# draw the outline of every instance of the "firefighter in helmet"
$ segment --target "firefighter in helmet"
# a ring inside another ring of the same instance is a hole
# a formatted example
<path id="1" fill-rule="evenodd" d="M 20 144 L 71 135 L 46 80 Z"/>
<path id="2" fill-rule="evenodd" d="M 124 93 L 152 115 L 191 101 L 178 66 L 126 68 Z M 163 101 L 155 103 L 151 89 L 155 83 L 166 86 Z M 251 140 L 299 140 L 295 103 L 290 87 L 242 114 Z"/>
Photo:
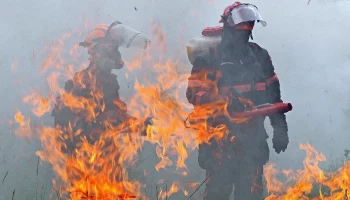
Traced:
<path id="1" fill-rule="evenodd" d="M 52 115 L 54 118 L 55 127 L 61 130 L 69 130 L 70 126 L 72 129 L 70 134 L 79 132 L 79 137 L 67 137 L 66 143 L 67 147 L 61 151 L 63 151 L 73 156 L 78 143 L 81 143 L 81 136 L 83 135 L 91 145 L 99 139 L 99 134 L 107 129 L 111 125 L 115 127 L 127 121 L 136 119 L 127 114 L 126 104 L 120 99 L 119 92 L 119 86 L 116 75 L 112 73 L 112 69 L 121 69 L 124 65 L 119 49 L 121 47 L 127 48 L 134 47 L 141 49 L 146 49 L 150 45 L 150 41 L 146 35 L 117 21 L 109 25 L 101 24 L 87 34 L 85 41 L 81 42 L 80 46 L 86 48 L 89 55 L 90 64 L 87 68 L 76 73 L 73 78 L 65 83 L 65 92 L 78 99 L 81 97 L 87 100 L 80 102 L 85 104 L 83 109 L 73 109 L 62 101 L 62 96 L 58 96 Z M 91 110 L 87 107 L 93 105 L 93 111 L 96 116 L 91 118 Z M 114 177 L 120 181 L 122 177 L 120 173 L 120 176 Z M 90 105 L 85 105 L 88 101 Z M 112 165 L 119 165 L 117 163 Z"/>
<path id="2" fill-rule="evenodd" d="M 217 95 L 229 102 L 238 95 L 251 101 L 255 105 L 281 102 L 280 83 L 268 52 L 257 44 L 249 41 L 252 36 L 252 30 L 257 22 L 266 27 L 266 23 L 262 18 L 256 6 L 246 3 L 237 2 L 226 7 L 220 21 L 224 25 L 219 27 L 210 27 L 203 30 L 202 36 L 191 39 L 187 47 L 188 57 L 193 67 L 189 79 L 186 94 L 188 101 L 196 107 L 203 102 L 207 103 L 214 99 L 212 91 L 219 91 Z M 219 199 L 228 200 L 234 186 L 234 199 L 245 200 L 263 200 L 263 167 L 269 159 L 269 148 L 267 142 L 268 136 L 264 126 L 264 117 L 251 118 L 247 123 L 237 124 L 229 122 L 225 122 L 230 131 L 229 135 L 234 136 L 234 140 L 225 140 L 220 143 L 213 139 L 210 143 L 200 143 L 198 160 L 200 167 L 206 170 L 207 178 L 206 187 L 204 199 L 209 200 Z M 273 131 L 273 148 L 278 154 L 285 151 L 289 142 L 288 135 L 288 128 L 285 113 L 269 116 Z M 211 89 L 213 82 L 217 83 L 216 90 Z"/>

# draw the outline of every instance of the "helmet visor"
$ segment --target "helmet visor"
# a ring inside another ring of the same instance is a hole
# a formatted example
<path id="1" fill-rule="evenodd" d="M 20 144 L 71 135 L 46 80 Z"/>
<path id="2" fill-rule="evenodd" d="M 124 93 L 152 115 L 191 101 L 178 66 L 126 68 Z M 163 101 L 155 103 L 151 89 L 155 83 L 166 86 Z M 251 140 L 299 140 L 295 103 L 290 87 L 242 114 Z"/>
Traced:
<path id="1" fill-rule="evenodd" d="M 228 17 L 227 22 L 229 25 L 234 26 L 244 22 L 255 21 L 260 22 L 264 27 L 267 25 L 266 21 L 264 21 L 259 12 L 255 6 L 250 4 L 241 4 L 233 9 Z"/>
<path id="2" fill-rule="evenodd" d="M 110 33 L 112 37 L 113 42 L 114 42 L 119 46 L 127 48 L 131 47 L 146 48 L 149 44 L 150 42 L 146 35 L 128 26 L 122 24 L 118 24 L 110 30 Z"/>

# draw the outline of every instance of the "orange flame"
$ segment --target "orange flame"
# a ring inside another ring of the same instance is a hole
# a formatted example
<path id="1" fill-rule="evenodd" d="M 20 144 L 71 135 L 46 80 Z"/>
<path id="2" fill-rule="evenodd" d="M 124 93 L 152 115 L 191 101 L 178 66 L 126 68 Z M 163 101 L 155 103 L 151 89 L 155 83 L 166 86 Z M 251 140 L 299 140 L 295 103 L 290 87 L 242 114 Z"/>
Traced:
<path id="1" fill-rule="evenodd" d="M 27 118 L 27 120 L 19 110 L 15 115 L 14 117 L 16 122 L 20 125 L 20 128 L 15 131 L 16 134 L 22 137 L 30 137 L 31 135 L 30 122 L 30 118 Z"/>
<path id="2" fill-rule="evenodd" d="M 165 32 L 157 25 L 152 26 L 156 46 L 134 60 L 125 62 L 129 70 L 138 71 L 142 74 L 146 71 L 153 72 L 154 78 L 147 80 L 136 80 L 135 85 L 136 94 L 132 96 L 126 107 L 119 99 L 113 102 L 122 111 L 115 113 L 107 112 L 103 92 L 97 83 L 96 77 L 93 71 L 73 73 L 85 67 L 87 63 L 81 63 L 78 58 L 80 54 L 76 45 L 69 47 L 64 43 L 75 34 L 64 34 L 60 40 L 44 48 L 48 53 L 42 63 L 42 72 L 51 72 L 47 77 L 49 94 L 44 96 L 41 92 L 36 91 L 26 96 L 23 101 L 33 106 L 32 112 L 39 117 L 52 110 L 52 104 L 56 105 L 54 112 L 67 112 L 67 121 L 70 117 L 67 127 L 41 127 L 40 136 L 42 150 L 37 152 L 38 156 L 52 165 L 54 171 L 58 178 L 54 180 L 55 187 L 59 188 L 62 195 L 74 200 L 89 199 L 122 199 L 131 198 L 148 199 L 142 190 L 145 186 L 136 180 L 129 180 L 128 168 L 132 166 L 138 158 L 138 152 L 146 142 L 156 145 L 156 154 L 160 160 L 153 167 L 158 171 L 176 164 L 177 175 L 184 176 L 188 174 L 186 162 L 190 153 L 196 149 L 201 142 L 208 142 L 212 138 L 221 139 L 226 138 L 228 131 L 225 125 L 212 126 L 208 121 L 209 116 L 223 116 L 236 123 L 244 123 L 250 119 L 232 118 L 228 112 L 228 102 L 222 99 L 217 99 L 212 103 L 196 107 L 188 119 L 195 122 L 192 126 L 196 130 L 186 128 L 183 123 L 192 107 L 182 98 L 183 88 L 187 86 L 188 74 L 180 72 L 181 62 L 168 59 L 164 60 L 163 56 L 167 49 Z M 304 163 L 305 169 L 297 172 L 283 171 L 288 178 L 286 182 L 279 181 L 275 178 L 278 172 L 273 165 L 268 165 L 265 169 L 269 199 L 306 199 L 314 183 L 328 187 L 331 191 L 331 195 L 325 195 L 320 188 L 320 199 L 341 199 L 349 196 L 347 192 L 350 188 L 349 175 L 350 164 L 346 163 L 337 173 L 326 174 L 318 167 L 318 163 L 325 160 L 324 156 L 318 153 L 309 145 L 301 145 L 302 149 L 307 151 L 307 157 Z M 176 179 L 166 191 L 161 190 L 158 195 L 161 200 L 181 191 L 186 197 L 199 183 L 183 183 Z M 17 133 L 22 136 L 32 136 L 30 128 L 30 118 L 26 118 L 18 111 L 14 117 L 20 127 Z M 144 119 L 153 115 L 153 125 L 146 128 L 146 137 L 141 137 L 138 133 L 145 128 L 140 119 Z M 76 96 L 70 87 L 81 89 L 91 88 L 88 97 Z M 71 85 L 67 84 L 64 89 L 60 85 L 60 81 L 65 78 L 72 79 Z M 241 103 L 247 106 L 253 106 L 250 101 L 238 98 Z M 113 123 L 120 118 L 125 121 L 117 126 Z M 125 114 L 126 109 L 133 118 L 129 119 Z M 87 125 L 80 125 L 81 121 L 85 121 Z M 294 182 L 295 186 L 285 185 Z M 176 163 L 171 159 L 176 156 Z M 231 142 L 236 138 L 230 137 Z M 75 148 L 71 147 L 74 142 Z"/>
<path id="3" fill-rule="evenodd" d="M 306 152 L 306 157 L 304 161 L 304 169 L 293 172 L 284 170 L 283 172 L 287 179 L 287 180 L 283 182 L 276 179 L 277 171 L 273 165 L 268 165 L 265 169 L 265 177 L 267 181 L 267 188 L 270 195 L 265 199 L 271 200 L 286 199 L 290 200 L 297 199 L 320 199 L 324 200 L 343 199 L 349 199 L 350 195 L 348 192 L 350 188 L 350 182 L 349 178 L 350 174 L 350 162 L 346 161 L 343 166 L 335 172 L 324 172 L 319 167 L 319 162 L 325 161 L 326 159 L 322 153 L 318 153 L 310 144 L 305 145 L 300 145 L 300 148 Z M 318 195 L 312 197 L 311 193 L 315 186 L 318 186 Z"/>
<path id="4" fill-rule="evenodd" d="M 143 119 L 153 115 L 153 127 L 147 127 L 147 136 L 141 138 L 138 132 L 144 128 L 137 119 L 129 119 L 116 127 L 112 122 L 126 114 L 120 113 L 113 114 L 105 111 L 104 95 L 93 71 L 73 72 L 82 68 L 85 64 L 79 64 L 77 45 L 70 47 L 65 45 L 65 41 L 71 38 L 74 33 L 64 34 L 61 39 L 43 49 L 48 52 L 42 63 L 42 72 L 51 72 L 47 76 L 49 94 L 45 96 L 36 91 L 24 97 L 23 102 L 33 106 L 32 112 L 39 117 L 52 110 L 52 103 L 56 105 L 53 112 L 66 112 L 67 120 L 70 119 L 67 127 L 40 127 L 40 138 L 42 145 L 42 150 L 37 153 L 40 158 L 50 163 L 62 184 L 58 186 L 59 180 L 54 180 L 55 186 L 61 188 L 62 195 L 68 195 L 70 199 L 82 199 L 103 198 L 107 199 L 126 198 L 125 194 L 135 195 L 139 198 L 147 199 L 140 190 L 145 186 L 135 180 L 128 180 L 127 168 L 133 165 L 138 156 L 138 152 L 146 141 L 156 145 L 156 153 L 160 160 L 153 166 L 157 171 L 175 165 L 180 176 L 187 176 L 186 160 L 191 151 L 195 150 L 200 142 L 208 142 L 211 137 L 223 138 L 227 131 L 224 126 L 212 127 L 204 121 L 196 125 L 200 131 L 197 131 L 184 127 L 183 123 L 191 107 L 188 103 L 181 98 L 183 88 L 187 86 L 188 75 L 179 71 L 180 62 L 169 59 L 163 61 L 162 56 L 167 49 L 165 33 L 159 25 L 153 25 L 153 32 L 156 46 L 134 60 L 127 62 L 129 70 L 137 71 L 150 70 L 154 75 L 154 80 L 142 80 L 146 82 L 141 84 L 141 80 L 136 80 L 134 88 L 137 92 L 131 99 L 127 107 L 130 115 L 138 119 Z M 193 116 L 208 118 L 211 114 L 225 110 L 225 102 L 220 101 L 195 111 Z M 180 191 L 185 195 L 189 195 L 185 185 L 176 180 L 170 187 L 168 191 L 160 191 L 159 198 L 168 197 Z M 22 131 L 29 133 L 29 118 L 26 122 L 21 114 L 16 114 L 16 119 L 20 124 Z M 88 86 L 91 90 L 88 97 L 76 96 L 70 88 L 85 90 Z M 62 89 L 59 82 L 64 77 L 69 78 L 73 81 Z M 100 128 L 93 128 L 97 125 L 84 127 L 80 125 L 82 119 L 89 124 L 99 124 Z M 125 111 L 126 107 L 121 101 L 114 101 L 115 106 Z M 143 63 L 151 64 L 146 69 L 141 67 Z M 177 157 L 176 162 L 171 161 L 173 156 Z M 121 131 L 128 127 L 128 132 Z M 64 55 L 70 56 L 68 61 Z M 152 55 L 161 55 L 156 58 Z M 86 131 L 91 131 L 88 136 Z M 75 148 L 71 149 L 74 142 Z M 96 141 L 92 144 L 90 140 Z M 55 98 L 58 94 L 59 98 Z"/>

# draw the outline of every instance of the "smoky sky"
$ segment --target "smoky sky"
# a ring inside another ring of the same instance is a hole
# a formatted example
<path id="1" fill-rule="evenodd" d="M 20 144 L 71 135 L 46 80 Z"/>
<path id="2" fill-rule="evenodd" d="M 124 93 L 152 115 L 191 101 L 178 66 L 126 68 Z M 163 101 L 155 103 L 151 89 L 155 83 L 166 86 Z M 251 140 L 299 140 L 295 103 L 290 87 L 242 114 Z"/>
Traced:
<path id="1" fill-rule="evenodd" d="M 28 142 L 14 136 L 8 122 L 19 108 L 29 114 L 28 106 L 22 103 L 21 98 L 32 88 L 45 88 L 43 80 L 37 73 L 37 63 L 32 54 L 48 42 L 56 40 L 64 33 L 69 32 L 77 27 L 82 27 L 86 20 L 90 28 L 101 23 L 109 24 L 116 20 L 143 32 L 152 35 L 152 23 L 158 23 L 165 33 L 168 47 L 167 56 L 172 57 L 180 56 L 186 62 L 185 44 L 190 38 L 200 36 L 203 28 L 210 26 L 217 26 L 224 7 L 234 2 L 226 0 L 180 0 L 176 1 L 164 0 L 132 0 L 126 1 L 106 0 L 94 1 L 90 0 L 62 1 L 33 0 L 27 1 L 14 1 L 4 0 L 0 9 L 2 29 L 0 33 L 2 47 L 0 57 L 1 72 L 0 77 L 0 90 L 2 97 L 0 107 L 2 111 L 0 117 L 3 128 L 1 132 L 0 179 L 9 169 L 9 175 L 0 190 L 0 198 L 8 199 L 15 188 L 19 199 L 33 194 L 36 189 L 36 168 L 37 158 L 34 152 L 41 147 L 37 141 Z M 299 143 L 310 143 L 328 159 L 326 166 L 342 161 L 344 149 L 350 148 L 350 136 L 349 131 L 350 109 L 349 80 L 350 74 L 349 65 L 350 54 L 348 48 L 348 37 L 350 29 L 350 2 L 344 1 L 311 0 L 308 5 L 308 1 L 271 0 L 259 1 L 247 1 L 256 5 L 267 23 L 266 28 L 257 24 L 253 32 L 254 42 L 268 50 L 281 83 L 282 100 L 293 103 L 294 109 L 287 116 L 290 142 L 286 152 L 276 155 L 271 144 L 272 132 L 268 119 L 266 122 L 269 138 L 271 162 L 277 163 L 278 167 L 296 169 L 301 167 L 305 153 L 299 147 Z M 199 181 L 204 180 L 204 174 L 197 164 L 196 152 L 188 158 L 189 168 L 199 172 L 193 178 Z M 51 177 L 49 166 L 41 168 L 40 181 L 49 184 Z M 128 88 L 125 80 L 120 77 L 121 95 L 127 98 L 133 91 L 132 87 Z M 148 146 L 141 156 L 147 157 L 155 151 Z M 133 52 L 129 50 L 122 50 L 123 57 L 128 58 Z M 143 164 L 145 168 L 152 168 L 152 158 Z M 190 63 L 185 63 L 182 67 L 184 71 L 190 72 Z M 16 72 L 11 69 L 11 65 L 16 59 L 18 64 Z M 116 72 L 120 76 L 128 70 L 124 69 Z M 53 120 L 47 115 L 46 121 Z M 85 35 L 75 41 L 80 42 Z"/>

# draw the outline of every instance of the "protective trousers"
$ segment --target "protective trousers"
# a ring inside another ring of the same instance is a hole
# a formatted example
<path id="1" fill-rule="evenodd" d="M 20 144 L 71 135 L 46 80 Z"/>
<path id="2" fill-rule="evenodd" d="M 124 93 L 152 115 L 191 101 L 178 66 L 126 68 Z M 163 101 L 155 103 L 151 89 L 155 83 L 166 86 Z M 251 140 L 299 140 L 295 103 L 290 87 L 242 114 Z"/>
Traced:
<path id="1" fill-rule="evenodd" d="M 234 200 L 263 200 L 262 166 L 247 166 L 241 165 L 237 171 L 232 170 L 228 167 L 220 167 L 215 170 L 207 170 L 205 175 L 210 176 L 206 184 L 206 188 L 203 200 L 229 200 L 234 185 Z"/>
<path id="2" fill-rule="evenodd" d="M 253 124 L 234 126 L 236 127 L 230 127 L 230 135 L 226 138 L 234 138 L 233 140 L 226 139 L 222 142 L 212 141 L 208 144 L 200 144 L 198 161 L 200 166 L 206 170 L 206 176 L 209 177 L 206 183 L 206 187 L 205 191 L 204 200 L 213 200 L 217 199 L 224 200 L 229 200 L 234 185 L 234 200 L 263 200 L 263 167 L 269 159 L 269 150 L 267 142 L 267 135 L 263 125 L 263 119 L 259 119 Z"/>

